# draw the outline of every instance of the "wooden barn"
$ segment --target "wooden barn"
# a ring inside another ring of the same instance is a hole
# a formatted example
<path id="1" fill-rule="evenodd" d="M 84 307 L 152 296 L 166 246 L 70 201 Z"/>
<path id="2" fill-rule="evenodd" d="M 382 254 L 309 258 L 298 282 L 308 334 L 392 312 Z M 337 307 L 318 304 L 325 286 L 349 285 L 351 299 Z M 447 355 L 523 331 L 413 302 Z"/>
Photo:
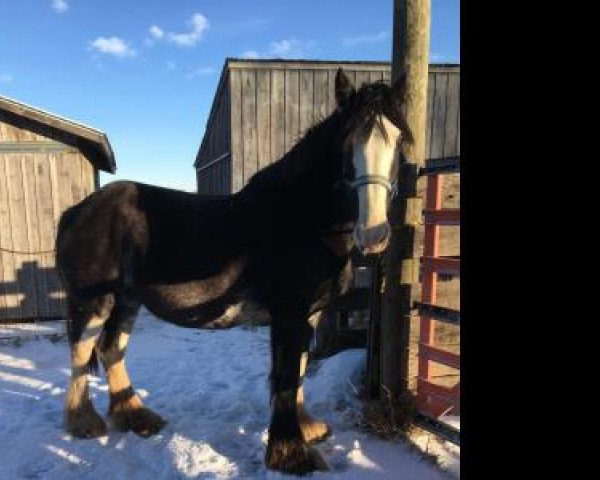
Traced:
<path id="1" fill-rule="evenodd" d="M 4 97 L 0 97 L 0 322 L 50 319 L 64 317 L 66 310 L 61 284 L 56 272 L 54 248 L 57 224 L 61 214 L 68 207 L 80 201 L 99 187 L 99 170 L 114 173 L 116 168 L 113 152 L 107 137 L 104 133 L 92 128 Z"/>
<path id="2" fill-rule="evenodd" d="M 391 67 L 390 62 L 352 62 L 273 60 L 249 60 L 227 59 L 223 68 L 207 123 L 206 130 L 195 161 L 198 193 L 224 194 L 239 191 L 257 170 L 281 158 L 315 122 L 331 113 L 335 107 L 334 81 L 337 68 L 342 67 L 357 87 L 365 83 L 379 80 L 390 81 Z M 460 69 L 459 65 L 431 64 L 429 74 L 427 150 L 430 158 L 458 155 L 460 151 L 460 101 Z"/>

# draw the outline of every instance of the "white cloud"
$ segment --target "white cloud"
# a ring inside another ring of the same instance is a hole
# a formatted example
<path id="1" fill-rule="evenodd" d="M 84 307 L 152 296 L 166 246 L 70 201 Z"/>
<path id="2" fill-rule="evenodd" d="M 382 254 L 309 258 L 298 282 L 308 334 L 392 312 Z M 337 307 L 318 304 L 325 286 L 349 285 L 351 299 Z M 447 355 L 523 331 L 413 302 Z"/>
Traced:
<path id="1" fill-rule="evenodd" d="M 204 32 L 209 26 L 208 20 L 201 13 L 195 13 L 189 22 L 191 26 L 191 31 L 187 33 L 168 33 L 168 41 L 179 46 L 189 47 L 196 45 L 200 40 Z"/>
<path id="2" fill-rule="evenodd" d="M 90 48 L 99 52 L 115 56 L 119 58 L 133 57 L 136 56 L 137 52 L 126 44 L 121 38 L 115 36 L 111 37 L 98 37 L 90 44 Z"/>
<path id="3" fill-rule="evenodd" d="M 257 51 L 253 50 L 248 50 L 244 52 L 243 52 L 241 56 L 242 58 L 249 59 L 256 59 L 260 58 L 260 54 Z"/>
<path id="4" fill-rule="evenodd" d="M 293 57 L 298 58 L 304 56 L 307 50 L 311 49 L 314 45 L 314 42 L 305 42 L 294 39 L 284 39 L 280 41 L 271 42 L 269 49 L 269 54 L 272 55 L 283 58 L 288 58 Z"/>
<path id="5" fill-rule="evenodd" d="M 151 36 L 157 39 L 161 39 L 164 35 L 164 31 L 159 27 L 155 25 L 152 25 L 149 29 Z"/>
<path id="6" fill-rule="evenodd" d="M 61 13 L 66 12 L 64 11 L 68 10 L 69 6 L 66 0 L 52 0 L 52 7 L 56 12 Z"/>
<path id="7" fill-rule="evenodd" d="M 341 41 L 345 47 L 352 47 L 361 44 L 369 44 L 376 43 L 384 41 L 389 38 L 389 33 L 385 31 L 380 32 L 375 34 L 370 34 L 362 35 L 351 37 L 346 37 Z"/>
<path id="8" fill-rule="evenodd" d="M 12 83 L 13 79 L 13 76 L 9 74 L 3 73 L 4 74 L 0 74 L 0 83 L 4 83 L 9 84 L 7 83 Z"/>

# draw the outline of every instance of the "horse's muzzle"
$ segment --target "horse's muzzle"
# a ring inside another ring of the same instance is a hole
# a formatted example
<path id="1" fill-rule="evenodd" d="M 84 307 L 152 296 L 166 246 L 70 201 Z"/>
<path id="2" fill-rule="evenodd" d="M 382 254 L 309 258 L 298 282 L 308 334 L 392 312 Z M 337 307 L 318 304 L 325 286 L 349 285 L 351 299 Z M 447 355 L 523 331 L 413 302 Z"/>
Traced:
<path id="1" fill-rule="evenodd" d="M 387 247 L 391 232 L 388 222 L 385 222 L 372 227 L 366 227 L 361 225 L 357 225 L 354 231 L 354 239 L 358 249 L 360 250 L 363 255 L 377 254 L 382 252 Z"/>

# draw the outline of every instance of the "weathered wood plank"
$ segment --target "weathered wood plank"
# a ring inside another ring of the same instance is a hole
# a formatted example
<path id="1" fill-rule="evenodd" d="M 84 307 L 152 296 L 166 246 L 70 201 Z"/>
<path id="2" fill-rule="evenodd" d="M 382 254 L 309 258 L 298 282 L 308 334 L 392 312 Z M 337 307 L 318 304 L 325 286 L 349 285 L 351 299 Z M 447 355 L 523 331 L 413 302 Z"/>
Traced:
<path id="1" fill-rule="evenodd" d="M 271 76 L 269 71 L 265 70 L 258 70 L 256 74 L 257 76 L 257 116 L 258 156 L 258 168 L 261 169 L 272 163 L 271 146 L 271 108 L 270 104 Z"/>
<path id="2" fill-rule="evenodd" d="M 244 158 L 242 128 L 242 97 L 241 93 L 242 89 L 241 72 L 233 69 L 230 73 L 231 122 L 231 143 L 232 165 L 232 194 L 238 191 L 244 186 Z"/>
<path id="3" fill-rule="evenodd" d="M 271 162 L 276 161 L 282 157 L 286 150 L 285 117 L 285 74 L 283 70 L 273 70 L 271 73 L 271 134 Z"/>
<path id="4" fill-rule="evenodd" d="M 228 87 L 224 91 L 224 98 L 225 120 L 224 122 L 225 126 L 224 130 L 225 136 L 225 141 L 224 153 L 229 153 L 230 155 L 226 161 L 225 174 L 225 178 L 226 186 L 225 193 L 232 194 L 232 178 L 231 171 L 232 167 L 231 150 L 231 106 L 230 91 Z"/>
<path id="5" fill-rule="evenodd" d="M 425 145 L 425 153 L 427 158 L 431 158 L 432 130 L 432 122 L 435 105 L 436 74 L 428 73 L 428 84 L 427 99 L 426 103 L 427 107 L 426 118 Z"/>
<path id="6" fill-rule="evenodd" d="M 71 172 L 71 189 L 72 193 L 73 203 L 78 203 L 83 200 L 84 196 L 82 185 L 82 179 L 80 159 L 78 154 L 71 154 L 69 158 L 71 159 L 68 164 Z M 44 165 L 45 169 L 45 173 L 49 174 L 49 165 Z M 48 197 L 51 198 L 51 192 Z"/>
<path id="7" fill-rule="evenodd" d="M 11 233 L 14 249 L 24 252 L 31 252 L 27 232 L 27 217 L 24 182 L 24 174 L 21 162 L 22 154 L 7 155 L 7 176 L 9 195 L 11 226 Z M 33 263 L 28 254 L 14 254 L 15 264 L 15 273 L 19 290 L 15 293 L 20 309 L 20 316 L 27 318 L 35 317 L 35 297 L 34 278 L 32 273 Z"/>
<path id="8" fill-rule="evenodd" d="M 299 138 L 299 71 L 285 70 L 285 147 L 286 153 L 295 145 Z"/>
<path id="9" fill-rule="evenodd" d="M 449 74 L 448 77 L 446 111 L 446 118 L 444 148 L 444 156 L 458 155 L 458 118 L 460 106 L 459 89 L 460 76 L 457 74 Z"/>
<path id="10" fill-rule="evenodd" d="M 14 260 L 12 254 L 0 250 L 0 320 L 8 318 L 9 309 L 13 308 L 15 302 L 13 297 L 8 295 L 15 281 L 14 274 Z M 0 154 L 0 248 L 9 249 L 13 247 L 11 235 L 9 203 L 8 200 L 8 188 L 6 172 L 6 154 Z M 7 138 L 7 132 L 4 124 L 0 121 L 1 132 L 2 138 Z"/>
<path id="11" fill-rule="evenodd" d="M 10 155 L 5 154 L 0 156 L 1 161 L 0 180 L 0 245 L 6 249 L 17 249 L 18 247 L 13 240 L 13 236 L 11 208 L 11 181 L 9 173 Z M 3 276 L 2 283 L 4 295 L 4 318 L 12 319 L 21 317 L 21 308 L 19 304 L 18 292 L 20 291 L 19 284 L 17 278 L 16 271 L 19 265 L 17 257 L 15 254 L 4 251 L 2 254 Z M 6 138 L 10 139 L 11 134 L 6 130 Z"/>
<path id="12" fill-rule="evenodd" d="M 391 67 L 390 69 L 383 72 L 383 79 L 385 83 L 390 84 L 391 82 Z"/>
<path id="13" fill-rule="evenodd" d="M 350 81 L 350 82 L 354 87 L 358 89 L 356 81 L 356 71 L 353 67 L 352 69 L 344 69 L 344 71 L 347 77 Z"/>
<path id="14" fill-rule="evenodd" d="M 384 72 L 382 71 L 372 71 L 370 72 L 369 73 L 369 83 L 373 83 L 384 80 Z"/>
<path id="15" fill-rule="evenodd" d="M 299 78 L 299 133 L 300 137 L 304 136 L 306 132 L 314 123 L 313 116 L 314 90 L 314 79 L 313 70 L 300 71 Z"/>
<path id="16" fill-rule="evenodd" d="M 258 169 L 258 143 L 256 119 L 256 112 L 257 108 L 256 101 L 256 70 L 243 70 L 241 74 L 242 86 L 242 128 L 243 142 L 244 164 L 244 185 L 248 182 L 251 177 Z"/>
<path id="17" fill-rule="evenodd" d="M 50 153 L 48 157 L 53 208 L 53 220 L 55 232 L 57 230 L 61 215 L 70 204 L 61 205 L 61 198 L 59 182 L 59 172 L 60 154 L 56 153 Z M 95 170 L 87 160 L 82 155 L 74 153 L 70 153 L 71 158 L 78 161 L 81 160 L 82 168 L 82 172 L 81 177 L 84 182 L 82 188 L 86 196 L 95 189 Z M 55 301 L 60 303 L 59 308 L 63 315 L 66 315 L 66 296 L 61 284 L 58 292 L 53 293 L 55 299 L 47 298 L 48 304 Z M 37 275 L 38 284 L 43 285 L 43 279 L 40 271 Z M 52 310 L 49 305 L 48 310 Z M 37 208 L 34 204 L 32 207 Z"/>
<path id="18" fill-rule="evenodd" d="M 370 83 L 370 72 L 366 71 L 357 71 L 356 74 L 356 88 L 359 89 L 362 85 Z"/>
<path id="19" fill-rule="evenodd" d="M 444 157 L 444 148 L 446 128 L 446 110 L 448 75 L 449 74 L 444 73 L 440 74 L 436 74 L 436 83 L 434 99 L 434 108 L 432 122 L 431 153 L 431 158 Z"/>
<path id="20" fill-rule="evenodd" d="M 327 70 L 318 70 L 314 72 L 314 102 L 313 117 L 315 122 L 318 122 L 324 119 L 329 113 L 329 95 L 328 72 Z"/>
<path id="21" fill-rule="evenodd" d="M 335 78 L 337 73 L 337 69 L 333 70 L 328 70 L 328 114 L 334 111 L 337 107 L 335 96 Z"/>
<path id="22" fill-rule="evenodd" d="M 54 248 L 55 240 L 55 230 L 53 204 L 50 171 L 50 167 L 46 154 L 35 154 L 36 201 L 38 216 L 38 225 L 40 237 L 40 251 L 51 250 Z M 44 272 L 43 276 L 47 295 L 45 305 L 41 305 L 42 309 L 45 309 L 45 315 L 42 311 L 42 316 L 53 316 L 55 309 L 50 296 L 56 289 L 58 281 L 54 274 L 55 262 L 55 253 L 41 254 L 40 266 Z M 72 175 L 71 190 L 76 201 L 75 195 L 81 195 L 81 190 L 80 186 L 72 187 L 76 183 L 73 179 L 74 175 L 80 183 L 80 170 L 79 165 L 69 165 Z M 75 164 L 78 162 L 71 162 L 69 163 Z M 76 154 L 67 154 L 71 156 Z"/>
<path id="23" fill-rule="evenodd" d="M 89 195 L 95 191 L 95 183 L 94 178 L 95 170 L 92 164 L 84 158 L 84 172 L 83 170 L 84 192 L 85 196 Z"/>
<path id="24" fill-rule="evenodd" d="M 6 291 L 4 285 L 4 263 L 2 248 L 4 244 L 2 240 L 2 231 L 6 229 L 7 233 L 9 228 L 5 226 L 4 223 L 8 224 L 8 211 L 3 206 L 3 198 L 6 194 L 6 186 L 4 180 L 5 173 L 4 172 L 4 156 L 0 154 L 0 323 L 6 316 Z M 2 141 L 3 129 L 3 125 L 0 121 L 0 141 Z"/>
<path id="25" fill-rule="evenodd" d="M 39 239 L 38 220 L 35 181 L 35 157 L 31 154 L 26 154 L 21 156 L 21 165 L 23 176 L 24 193 L 25 201 L 26 225 L 28 241 L 28 250 L 32 252 L 39 251 L 40 237 Z M 41 312 L 43 312 L 43 299 L 46 295 L 45 286 L 43 279 L 43 273 L 40 269 L 40 254 L 30 254 L 27 261 L 29 265 L 27 269 L 31 276 L 26 280 L 31 282 L 31 288 L 34 305 L 32 317 L 39 317 Z"/>

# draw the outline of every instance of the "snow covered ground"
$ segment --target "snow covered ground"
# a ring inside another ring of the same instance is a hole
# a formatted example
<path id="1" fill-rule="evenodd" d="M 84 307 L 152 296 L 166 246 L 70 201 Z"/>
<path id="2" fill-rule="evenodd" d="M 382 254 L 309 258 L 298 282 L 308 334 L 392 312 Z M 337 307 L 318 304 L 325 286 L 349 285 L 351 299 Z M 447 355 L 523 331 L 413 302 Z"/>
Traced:
<path id="1" fill-rule="evenodd" d="M 59 323 L 20 327 L 0 326 L 0 479 L 103 479 L 118 480 L 196 478 L 208 479 L 243 478 L 283 478 L 287 476 L 265 470 L 263 461 L 269 417 L 268 376 L 270 360 L 268 327 L 250 329 L 239 327 L 225 331 L 206 331 L 182 329 L 159 321 L 146 312 L 137 322 L 131 339 L 126 361 L 134 386 L 148 405 L 170 422 L 158 436 L 145 439 L 109 428 L 109 436 L 94 440 L 76 440 L 62 430 L 63 400 L 69 376 L 68 349 Z M 440 455 L 440 468 L 403 444 L 384 442 L 360 431 L 356 426 L 361 410 L 352 385 L 358 385 L 365 366 L 365 350 L 347 350 L 319 364 L 305 381 L 306 400 L 310 412 L 328 421 L 333 428 L 333 436 L 318 446 L 333 472 L 313 474 L 313 478 L 366 479 L 440 479 L 459 476 L 460 450 L 446 443 L 434 444 L 427 434 L 416 440 Z M 97 411 L 104 415 L 108 406 L 108 389 L 103 376 L 92 377 L 90 388 Z"/>

